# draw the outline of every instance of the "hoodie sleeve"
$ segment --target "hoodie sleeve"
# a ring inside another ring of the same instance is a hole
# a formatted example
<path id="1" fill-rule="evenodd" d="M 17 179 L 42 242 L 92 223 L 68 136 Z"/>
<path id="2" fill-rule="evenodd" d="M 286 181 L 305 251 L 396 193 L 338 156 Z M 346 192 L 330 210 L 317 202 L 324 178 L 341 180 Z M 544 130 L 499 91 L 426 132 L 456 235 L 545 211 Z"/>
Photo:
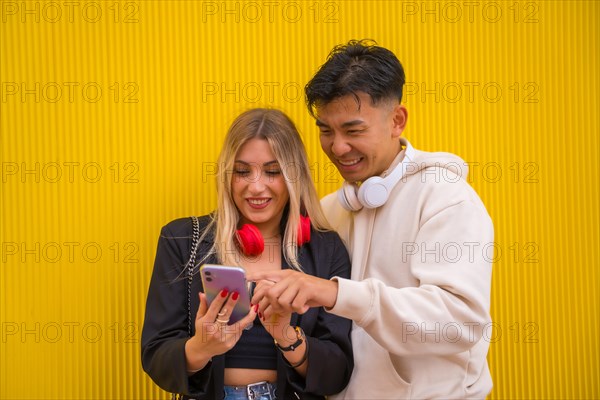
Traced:
<path id="1" fill-rule="evenodd" d="M 414 287 L 393 287 L 378 279 L 370 278 L 360 281 L 337 278 L 339 285 L 337 303 L 330 312 L 352 319 L 382 346 L 392 353 L 399 355 L 434 354 L 455 354 L 472 348 L 482 336 L 486 324 L 490 322 L 489 305 L 493 249 L 481 251 L 483 247 L 493 244 L 493 224 L 483 205 L 475 200 L 464 199 L 456 203 L 440 209 L 431 215 L 420 225 L 414 243 L 420 248 L 408 256 L 408 263 L 411 273 L 419 283 Z"/>

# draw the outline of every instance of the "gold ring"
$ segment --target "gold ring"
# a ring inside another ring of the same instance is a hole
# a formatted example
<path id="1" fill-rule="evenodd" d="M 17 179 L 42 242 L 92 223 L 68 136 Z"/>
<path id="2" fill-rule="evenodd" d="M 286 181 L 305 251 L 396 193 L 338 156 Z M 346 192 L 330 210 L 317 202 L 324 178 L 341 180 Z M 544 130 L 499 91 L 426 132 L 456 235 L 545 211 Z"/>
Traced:
<path id="1" fill-rule="evenodd" d="M 222 319 L 217 318 L 215 322 L 216 322 L 223 326 L 227 324 L 229 321 L 229 319 L 225 320 L 220 320 Z"/>
<path id="2" fill-rule="evenodd" d="M 225 308 L 223 308 L 222 311 L 217 314 L 219 316 L 223 316 L 227 313 L 227 309 Z"/>

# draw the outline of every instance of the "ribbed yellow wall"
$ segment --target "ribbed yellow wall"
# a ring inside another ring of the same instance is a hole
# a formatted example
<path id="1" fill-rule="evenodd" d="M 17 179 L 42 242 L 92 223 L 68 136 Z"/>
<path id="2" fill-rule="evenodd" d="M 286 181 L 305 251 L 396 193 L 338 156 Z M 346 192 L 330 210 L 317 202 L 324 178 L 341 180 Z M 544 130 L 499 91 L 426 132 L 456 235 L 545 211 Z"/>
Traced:
<path id="1" fill-rule="evenodd" d="M 370 37 L 397 53 L 407 70 L 408 137 L 418 149 L 455 151 L 472 165 L 470 178 L 496 223 L 495 258 L 492 301 L 493 328 L 486 333 L 492 343 L 489 360 L 495 384 L 491 398 L 599 398 L 599 120 L 599 4 L 595 1 L 451 1 L 312 1 L 308 2 L 78 1 L 71 1 L 4 1 L 0 2 L 1 154 L 2 167 L 0 397 L 10 399 L 133 399 L 167 397 L 141 372 L 139 349 L 145 297 L 160 227 L 173 218 L 209 212 L 215 205 L 213 167 L 226 127 L 237 113 L 253 106 L 275 106 L 289 113 L 303 132 L 321 196 L 335 189 L 342 182 L 319 149 L 317 131 L 303 106 L 302 88 L 334 45 L 352 38 Z"/>

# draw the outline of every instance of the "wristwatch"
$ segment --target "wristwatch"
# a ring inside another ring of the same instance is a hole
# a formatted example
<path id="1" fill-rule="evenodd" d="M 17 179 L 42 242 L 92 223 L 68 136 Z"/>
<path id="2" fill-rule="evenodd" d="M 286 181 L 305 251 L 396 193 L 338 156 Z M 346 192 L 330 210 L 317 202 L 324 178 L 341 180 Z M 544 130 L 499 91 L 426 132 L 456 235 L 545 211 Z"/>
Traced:
<path id="1" fill-rule="evenodd" d="M 296 341 L 290 345 L 286 347 L 282 347 L 274 338 L 274 341 L 275 345 L 283 352 L 293 351 L 297 348 L 304 342 L 305 338 L 305 337 L 304 333 L 300 327 L 296 326 L 294 329 L 296 333 Z"/>

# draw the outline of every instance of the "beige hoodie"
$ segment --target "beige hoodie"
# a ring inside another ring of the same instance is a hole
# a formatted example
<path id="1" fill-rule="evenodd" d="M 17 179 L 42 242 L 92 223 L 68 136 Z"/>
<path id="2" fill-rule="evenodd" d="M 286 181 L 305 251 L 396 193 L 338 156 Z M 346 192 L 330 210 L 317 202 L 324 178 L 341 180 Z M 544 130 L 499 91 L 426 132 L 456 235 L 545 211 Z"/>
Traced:
<path id="1" fill-rule="evenodd" d="M 349 386 L 333 398 L 348 399 L 374 399 L 485 398 L 493 386 L 486 359 L 491 335 L 490 302 L 491 271 L 494 243 L 492 221 L 478 196 L 466 181 L 467 165 L 459 158 L 449 153 L 428 153 L 415 150 L 406 174 L 393 189 L 387 202 L 382 207 L 351 212 L 342 208 L 334 192 L 321 200 L 327 216 L 346 244 L 352 259 L 352 280 L 338 278 L 339 288 L 336 305 L 329 312 L 354 320 L 352 335 L 355 366 Z M 395 160 L 392 167 L 398 164 L 404 156 L 404 150 Z"/>

